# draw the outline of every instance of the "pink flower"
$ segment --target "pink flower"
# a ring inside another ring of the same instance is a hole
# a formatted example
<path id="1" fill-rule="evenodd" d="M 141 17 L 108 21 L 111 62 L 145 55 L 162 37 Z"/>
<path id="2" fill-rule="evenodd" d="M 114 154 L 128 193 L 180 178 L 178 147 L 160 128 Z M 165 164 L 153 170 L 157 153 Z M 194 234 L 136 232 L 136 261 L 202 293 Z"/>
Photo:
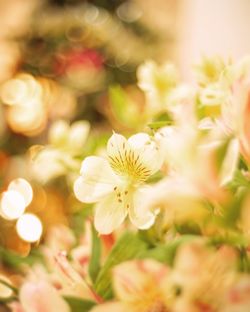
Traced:
<path id="1" fill-rule="evenodd" d="M 70 312 L 70 308 L 68 305 L 54 288 L 46 282 L 42 281 L 40 282 L 28 282 L 23 285 L 20 290 L 20 301 L 24 312 Z"/>

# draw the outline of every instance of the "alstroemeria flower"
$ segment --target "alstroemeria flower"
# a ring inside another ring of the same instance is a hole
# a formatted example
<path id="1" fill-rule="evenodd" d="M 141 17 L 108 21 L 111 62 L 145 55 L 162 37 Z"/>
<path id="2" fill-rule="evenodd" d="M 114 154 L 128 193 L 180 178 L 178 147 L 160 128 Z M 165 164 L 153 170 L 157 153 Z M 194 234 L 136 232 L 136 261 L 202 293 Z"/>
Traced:
<path id="1" fill-rule="evenodd" d="M 178 250 L 175 260 L 174 267 L 170 277 L 169 287 L 177 288 L 180 289 L 180 295 L 175 300 L 174 305 L 178 307 L 173 311 L 184 311 L 177 306 L 184 304 L 188 306 L 193 304 L 198 310 L 194 309 L 190 311 L 221 311 L 218 309 L 222 304 L 224 294 L 235 284 L 237 258 L 237 254 L 235 250 L 228 246 L 223 246 L 216 250 L 211 249 L 210 247 L 206 246 L 204 241 L 198 239 L 181 246 Z M 198 309 L 199 306 L 205 309 Z"/>
<path id="2" fill-rule="evenodd" d="M 108 160 L 101 157 L 92 156 L 88 157 L 83 161 L 80 173 L 81 175 L 76 181 L 74 185 L 74 191 L 77 198 L 84 203 L 97 203 L 94 224 L 99 233 L 105 234 L 109 234 L 121 224 L 128 214 L 131 221 L 137 228 L 144 229 L 149 228 L 154 222 L 156 213 L 143 210 L 142 197 L 148 188 L 142 187 L 143 183 L 153 174 L 160 169 L 162 163 L 161 159 L 161 155 L 156 145 L 146 133 L 139 133 L 132 136 L 127 140 L 124 136 L 114 133 L 107 143 L 107 152 Z"/>
<path id="3" fill-rule="evenodd" d="M 170 310 L 167 307 L 171 294 L 168 294 L 167 286 L 170 269 L 166 266 L 153 260 L 141 260 L 124 262 L 115 267 L 113 271 L 113 286 L 117 301 L 109 302 L 94 307 L 90 312 L 140 312 L 159 311 L 166 312 Z"/>
<path id="4" fill-rule="evenodd" d="M 49 283 L 42 281 L 37 282 L 27 282 L 22 285 L 20 292 L 20 301 L 24 311 L 27 312 L 52 312 L 56 311 L 65 312 L 70 312 L 70 308 L 57 291 Z"/>
<path id="5" fill-rule="evenodd" d="M 168 97 L 173 90 L 177 87 L 178 80 L 178 74 L 176 69 L 174 65 L 170 63 L 166 63 L 160 66 L 154 62 L 149 60 L 139 66 L 137 71 L 138 83 L 139 88 L 143 90 L 146 96 L 148 108 L 151 113 L 156 113 L 162 110 L 168 101 Z"/>

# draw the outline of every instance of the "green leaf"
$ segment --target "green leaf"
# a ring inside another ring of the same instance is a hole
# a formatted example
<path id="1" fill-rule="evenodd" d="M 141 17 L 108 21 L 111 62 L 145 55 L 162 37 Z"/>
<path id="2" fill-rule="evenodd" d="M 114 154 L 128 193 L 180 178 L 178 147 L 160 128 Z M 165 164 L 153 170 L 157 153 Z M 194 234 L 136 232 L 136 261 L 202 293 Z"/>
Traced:
<path id="1" fill-rule="evenodd" d="M 167 126 L 173 124 L 173 120 L 171 116 L 166 112 L 165 112 L 158 114 L 153 120 L 152 122 L 148 124 L 148 127 L 153 130 L 156 130 L 165 126 Z"/>
<path id="2" fill-rule="evenodd" d="M 230 145 L 231 139 L 227 139 L 217 148 L 215 156 L 216 156 L 216 165 L 218 170 L 222 169 L 221 168 L 226 155 L 227 154 L 229 145 Z"/>
<path id="3" fill-rule="evenodd" d="M 95 282 L 97 276 L 100 269 L 100 265 L 101 249 L 101 242 L 99 237 L 98 236 L 97 232 L 92 224 L 91 230 L 92 234 L 92 248 L 91 257 L 89 265 L 89 274 L 93 282 Z"/>
<path id="4" fill-rule="evenodd" d="M 236 171 L 234 175 L 233 180 L 229 183 L 228 187 L 232 189 L 235 189 L 239 187 L 245 187 L 249 189 L 250 189 L 250 182 L 243 173 L 242 170 L 236 170 Z"/>
<path id="5" fill-rule="evenodd" d="M 144 251 L 140 256 L 141 259 L 149 258 L 152 259 L 165 263 L 171 266 L 173 265 L 175 256 L 178 248 L 183 244 L 187 243 L 198 237 L 195 235 L 184 235 L 177 238 L 173 239 L 173 241 L 168 242 L 165 244 L 158 245 L 157 247 L 147 250 Z"/>
<path id="6" fill-rule="evenodd" d="M 165 120 L 167 121 L 156 121 L 148 124 L 148 127 L 153 130 L 156 130 L 161 128 L 172 124 L 172 122 L 170 121 Z"/>
<path id="7" fill-rule="evenodd" d="M 224 209 L 225 213 L 224 214 L 220 220 L 221 221 L 221 225 L 225 226 L 225 227 L 233 229 L 233 228 L 237 227 L 238 219 L 239 219 L 241 214 L 241 210 L 243 202 L 248 194 L 248 192 L 244 189 L 242 189 L 233 199 Z"/>
<path id="8" fill-rule="evenodd" d="M 96 303 L 92 301 L 88 300 L 84 300 L 79 298 L 68 296 L 64 296 L 65 301 L 69 304 L 70 307 L 72 312 L 86 312 L 90 311 L 90 310 Z"/>
<path id="9" fill-rule="evenodd" d="M 2 247 L 0 247 L 0 258 L 2 262 L 2 263 L 11 268 L 17 269 L 18 270 L 19 268 L 20 270 L 24 263 L 30 266 L 37 262 L 44 263 L 44 260 L 42 255 L 38 249 L 33 249 L 30 254 L 26 257 L 23 257 L 19 255 L 14 252 L 7 250 Z"/>
<path id="10" fill-rule="evenodd" d="M 137 258 L 147 249 L 147 244 L 141 240 L 139 237 L 132 233 L 127 232 L 119 239 L 111 251 L 103 267 L 100 271 L 97 277 L 95 285 L 95 289 L 98 294 L 105 299 L 112 298 L 111 277 L 111 269 L 116 265 L 120 263 L 132 259 Z"/>

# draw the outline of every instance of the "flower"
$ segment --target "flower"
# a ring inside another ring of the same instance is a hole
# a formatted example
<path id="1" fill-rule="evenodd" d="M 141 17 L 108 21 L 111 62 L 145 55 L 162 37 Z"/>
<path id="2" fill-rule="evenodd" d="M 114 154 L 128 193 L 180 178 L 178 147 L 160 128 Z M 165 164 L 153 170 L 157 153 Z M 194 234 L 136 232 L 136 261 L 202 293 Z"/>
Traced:
<path id="1" fill-rule="evenodd" d="M 128 214 L 131 221 L 135 226 L 141 229 L 149 228 L 154 222 L 156 214 L 150 211 L 145 211 L 141 202 L 143 194 L 147 191 L 147 188 L 142 187 L 143 183 L 153 174 L 160 169 L 162 162 L 160 153 L 155 142 L 154 143 L 146 133 L 139 133 L 132 136 L 127 140 L 124 136 L 114 133 L 107 143 L 107 152 L 108 160 L 95 156 L 88 157 L 83 161 L 80 172 L 81 176 L 75 181 L 74 190 L 76 197 L 81 201 L 85 203 L 93 203 L 97 202 L 94 222 L 95 226 L 99 233 L 105 234 L 109 234 L 121 224 Z"/>
<path id="2" fill-rule="evenodd" d="M 119 301 L 110 302 L 97 306 L 90 311 L 93 312 L 103 312 L 107 311 L 112 312 L 127 312 L 125 311 L 138 312 L 157 311 L 168 312 L 167 305 L 168 296 L 165 291 L 168 278 L 169 269 L 168 267 L 153 260 L 136 260 L 125 262 L 115 267 L 113 271 L 113 285 L 116 296 Z"/>
<path id="3" fill-rule="evenodd" d="M 155 62 L 149 60 L 140 66 L 139 67 L 137 72 L 138 82 L 138 86 L 145 92 L 147 100 L 147 104 L 152 112 L 157 112 L 163 109 L 166 102 L 167 98 L 171 91 L 175 89 L 177 85 L 178 81 L 178 74 L 176 69 L 174 65 L 170 63 L 163 64 L 162 66 L 158 66 Z"/>
<path id="4" fill-rule="evenodd" d="M 38 311 L 49 312 L 57 311 L 64 312 L 70 312 L 70 308 L 66 302 L 62 298 L 56 290 L 48 283 L 43 281 L 37 282 L 27 282 L 23 284 L 20 290 L 20 301 L 24 311 L 27 312 L 40 312 Z"/>
<path id="5" fill-rule="evenodd" d="M 39 146 L 33 146 L 33 150 L 34 156 L 32 160 L 31 167 L 33 176 L 41 183 L 45 183 L 52 179 L 68 174 L 69 169 L 77 171 L 81 163 L 76 158 L 76 156 L 80 155 L 83 147 L 89 135 L 90 126 L 87 121 L 76 121 L 70 125 L 64 120 L 59 120 L 54 122 L 49 130 L 49 145 L 42 148 Z"/>
<path id="6" fill-rule="evenodd" d="M 84 145 L 87 139 L 89 134 L 90 126 L 89 122 L 84 120 L 80 121 L 73 122 L 71 126 L 64 120 L 58 120 L 53 123 L 49 130 L 49 143 L 53 146 L 60 149 L 67 151 L 71 154 L 74 155 L 79 153 Z"/>
<path id="7" fill-rule="evenodd" d="M 173 272 L 171 272 L 170 281 L 167 285 L 179 289 L 180 295 L 174 300 L 174 304 L 177 308 L 173 311 L 184 311 L 177 306 L 184 304 L 184 306 L 192 305 L 195 307 L 202 306 L 207 307 L 207 311 L 217 311 L 217 308 L 222 305 L 224 294 L 235 284 L 237 258 L 237 254 L 234 249 L 228 246 L 221 246 L 218 250 L 214 250 L 210 247 L 206 246 L 204 241 L 198 239 L 183 245 L 178 249 L 175 260 Z M 205 311 L 201 309 L 197 311 Z M 191 311 L 196 311 L 195 308 Z"/>

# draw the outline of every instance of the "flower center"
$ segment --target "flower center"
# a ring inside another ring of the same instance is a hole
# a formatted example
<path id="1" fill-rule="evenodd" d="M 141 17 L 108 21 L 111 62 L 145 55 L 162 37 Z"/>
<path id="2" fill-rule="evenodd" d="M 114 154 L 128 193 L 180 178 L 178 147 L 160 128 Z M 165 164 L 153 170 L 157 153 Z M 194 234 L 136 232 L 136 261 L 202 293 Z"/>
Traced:
<path id="1" fill-rule="evenodd" d="M 108 156 L 110 165 L 115 172 L 119 175 L 128 177 L 132 180 L 138 182 L 143 182 L 150 176 L 151 172 L 145 165 L 141 162 L 139 154 L 135 153 L 136 152 L 130 149 L 126 149 L 124 143 L 122 150 L 119 150 L 117 154 L 116 155 Z"/>

